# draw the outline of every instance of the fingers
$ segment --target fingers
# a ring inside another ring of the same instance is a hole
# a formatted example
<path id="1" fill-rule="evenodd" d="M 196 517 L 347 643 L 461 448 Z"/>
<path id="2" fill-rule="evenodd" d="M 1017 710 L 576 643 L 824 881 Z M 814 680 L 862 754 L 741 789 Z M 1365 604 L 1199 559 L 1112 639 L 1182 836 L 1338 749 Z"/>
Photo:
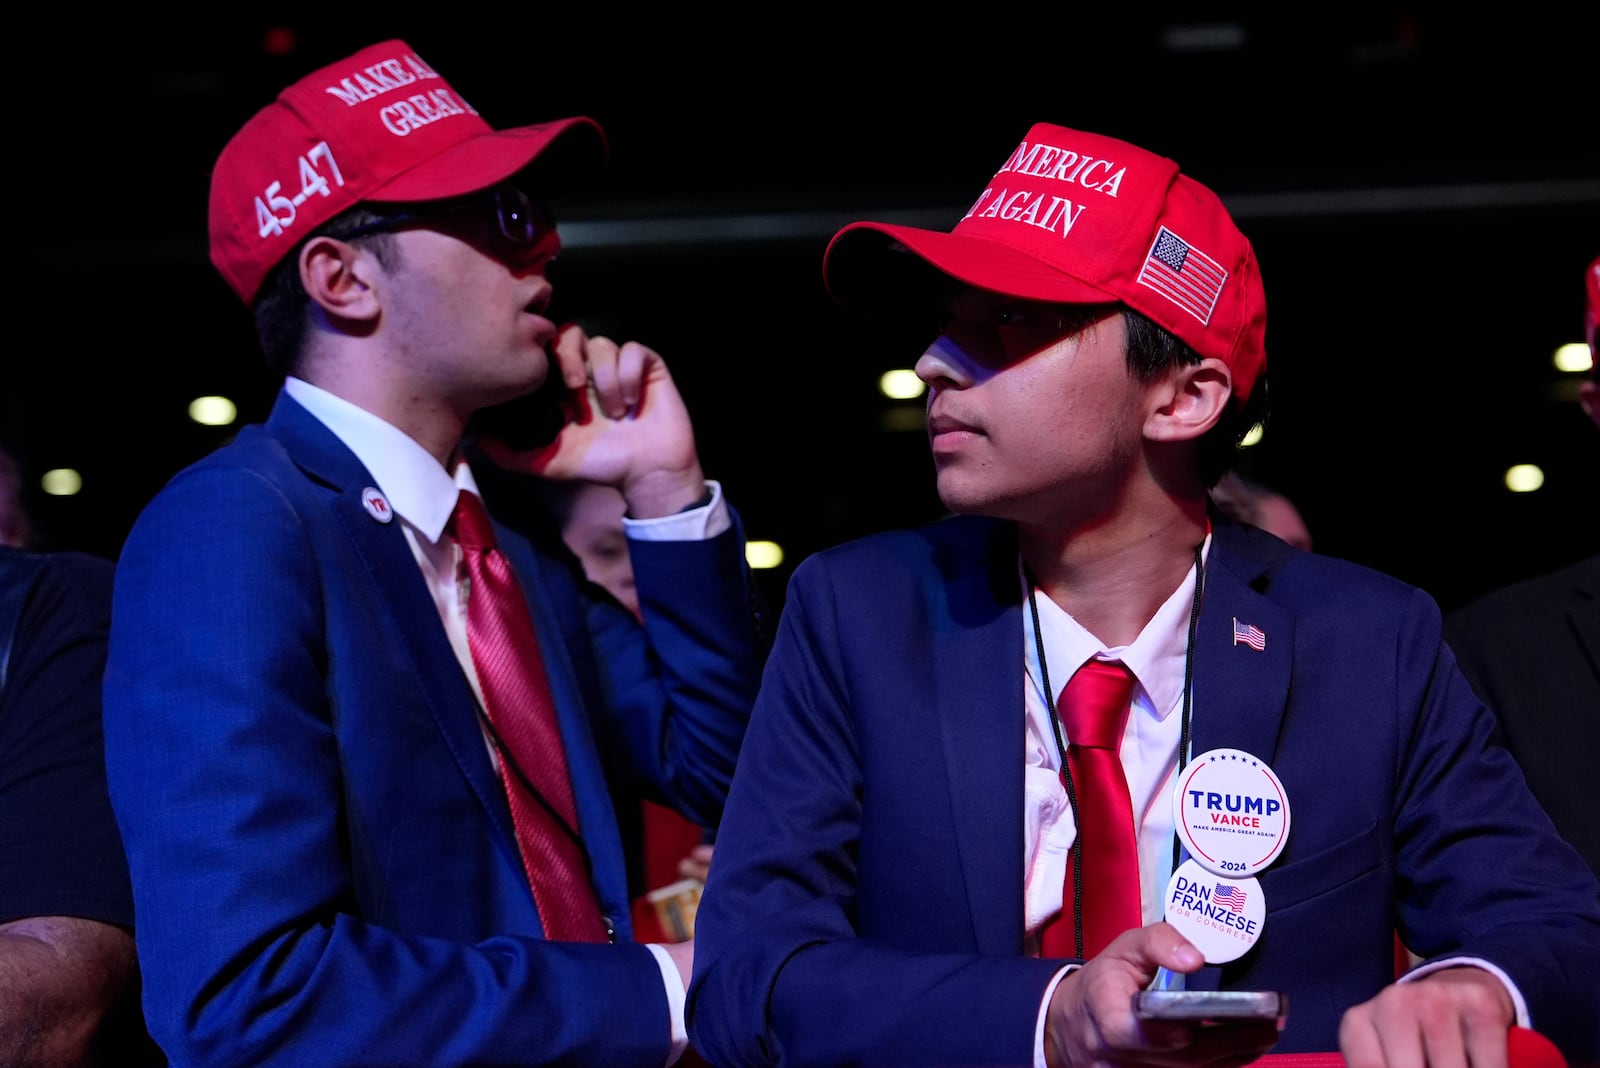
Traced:
<path id="1" fill-rule="evenodd" d="M 1157 1065 L 1169 1062 L 1163 1059 L 1181 1053 L 1173 1062 L 1199 1068 L 1212 1059 L 1225 1068 L 1234 1063 L 1245 1063 L 1265 1048 L 1259 1042 L 1264 1035 L 1268 1045 L 1276 1038 L 1276 1025 L 1260 1035 L 1250 1030 L 1230 1030 L 1231 1037 L 1209 1034 L 1204 1058 L 1191 1055 L 1189 1049 L 1197 1039 L 1195 1025 L 1138 1020 L 1132 1011 L 1133 994 L 1146 987 L 1162 966 L 1185 975 L 1203 966 L 1203 955 L 1170 924 L 1158 923 L 1124 932 L 1095 957 L 1064 978 L 1053 993 L 1046 1020 L 1047 1041 L 1058 1054 L 1053 1064 L 1085 1064 L 1104 1061 Z"/>
<path id="2" fill-rule="evenodd" d="M 1159 922 L 1125 932 L 1108 945 L 1101 956 L 1114 955 L 1142 971 L 1147 970 L 1152 977 L 1156 968 L 1164 967 L 1178 973 L 1187 974 L 1199 969 L 1204 963 L 1203 954 L 1174 927 L 1166 922 Z"/>
<path id="3" fill-rule="evenodd" d="M 1346 1011 L 1339 1028 L 1340 1049 L 1349 1068 L 1508 1068 L 1508 1031 L 1516 1016 L 1502 985 L 1486 971 L 1464 967 L 1436 972 L 1419 981 L 1391 984 L 1370 1000 Z"/>
<path id="4" fill-rule="evenodd" d="M 576 323 L 566 323 L 559 328 L 556 339 L 552 346 L 552 352 L 556 359 L 565 385 L 574 393 L 583 391 L 587 386 L 589 375 L 585 353 L 588 343 L 587 334 Z"/>
<path id="5" fill-rule="evenodd" d="M 568 388 L 564 424 L 552 443 L 538 454 L 518 458 L 523 468 L 557 479 L 581 479 L 613 485 L 626 495 L 630 514 L 640 519 L 672 514 L 703 497 L 706 482 L 696 453 L 692 422 L 662 358 L 652 349 L 635 341 L 619 345 L 607 337 L 591 336 L 573 323 L 561 326 L 550 349 Z"/>
<path id="6" fill-rule="evenodd" d="M 1339 1046 L 1348 1068 L 1382 1068 L 1391 1063 L 1387 1050 L 1392 1048 L 1396 1068 L 1401 1065 L 1423 1066 L 1420 1032 L 1410 1029 L 1390 1035 L 1386 1041 L 1380 1035 L 1377 1020 L 1377 998 L 1347 1010 L 1341 1020 L 1339 1030 Z"/>
<path id="7" fill-rule="evenodd" d="M 637 408 L 643 396 L 643 389 L 648 363 L 657 357 L 653 350 L 637 342 L 630 341 L 623 345 L 617 355 L 617 367 L 619 402 L 619 412 L 612 417 L 617 418 Z"/>
<path id="8" fill-rule="evenodd" d="M 1254 1062 L 1271 1049 L 1281 1037 L 1278 1026 L 1274 1021 L 1240 1020 L 1194 1025 L 1189 1025 L 1185 1042 L 1169 1047 L 1182 1050 L 1181 1063 L 1192 1067 L 1203 1066 L 1210 1068 L 1234 1068 Z"/>
<path id="9" fill-rule="evenodd" d="M 651 364 L 660 358 L 651 348 L 633 340 L 620 345 L 606 336 L 587 336 L 576 324 L 568 324 L 561 329 L 555 344 L 555 351 L 565 383 L 574 391 L 592 388 L 596 405 L 605 416 L 614 420 L 622 419 L 636 410 L 643 396 L 645 383 Z"/>
<path id="10" fill-rule="evenodd" d="M 678 875 L 682 878 L 694 878 L 704 882 L 708 877 L 713 848 L 710 844 L 702 843 L 694 847 L 688 855 L 680 860 L 677 866 Z"/>

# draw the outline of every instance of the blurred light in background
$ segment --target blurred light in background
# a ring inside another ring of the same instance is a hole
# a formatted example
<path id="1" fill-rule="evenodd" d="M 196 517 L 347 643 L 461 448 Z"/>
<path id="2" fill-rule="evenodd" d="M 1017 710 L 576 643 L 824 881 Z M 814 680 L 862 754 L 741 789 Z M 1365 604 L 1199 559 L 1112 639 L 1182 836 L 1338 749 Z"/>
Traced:
<path id="1" fill-rule="evenodd" d="M 44 492 L 52 496 L 71 496 L 76 494 L 82 489 L 82 478 L 78 471 L 68 468 L 57 468 L 45 472 L 41 478 L 41 485 Z"/>
<path id="2" fill-rule="evenodd" d="M 783 549 L 774 541 L 750 540 L 746 546 L 746 556 L 749 566 L 755 569 L 770 569 L 778 567 L 784 558 Z"/>
<path id="3" fill-rule="evenodd" d="M 237 416 L 236 406 L 229 398 L 218 396 L 202 396 L 191 401 L 188 408 L 188 415 L 194 422 L 209 426 L 224 426 L 232 424 Z"/>
<path id="4" fill-rule="evenodd" d="M 884 373 L 879 380 L 879 390 L 887 397 L 898 400 L 910 399 L 921 396 L 925 389 L 925 384 L 911 369 L 896 369 Z"/>
<path id="5" fill-rule="evenodd" d="M 1506 487 L 1513 492 L 1534 492 L 1544 485 L 1544 472 L 1535 464 L 1517 464 L 1508 469 L 1504 477 Z"/>
<path id="6" fill-rule="evenodd" d="M 1593 357 L 1587 344 L 1580 341 L 1559 346 L 1555 351 L 1553 359 L 1554 366 L 1560 371 L 1568 373 L 1584 373 L 1593 368 Z"/>
<path id="7" fill-rule="evenodd" d="M 1261 423 L 1257 423 L 1247 432 L 1240 442 L 1240 447 L 1249 447 L 1257 444 L 1264 438 L 1264 428 Z"/>

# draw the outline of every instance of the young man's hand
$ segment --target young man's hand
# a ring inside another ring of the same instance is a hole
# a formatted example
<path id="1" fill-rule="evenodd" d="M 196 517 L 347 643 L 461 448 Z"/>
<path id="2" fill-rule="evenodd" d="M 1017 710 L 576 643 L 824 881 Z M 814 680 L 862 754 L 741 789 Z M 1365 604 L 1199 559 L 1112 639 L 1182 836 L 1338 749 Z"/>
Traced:
<path id="1" fill-rule="evenodd" d="M 500 440 L 486 436 L 479 441 L 487 455 L 501 467 L 558 480 L 582 480 L 613 485 L 626 496 L 630 518 L 643 519 L 670 515 L 703 499 L 706 489 L 689 414 L 664 361 L 654 350 L 638 342 L 617 343 L 607 337 L 589 337 L 576 323 L 563 326 L 551 348 L 558 370 L 567 386 L 566 421 L 552 443 L 535 449 L 517 451 Z"/>
<path id="2" fill-rule="evenodd" d="M 1392 983 L 1373 998 L 1348 1010 L 1340 1021 L 1339 1046 L 1349 1068 L 1387 1068 L 1392 1065 L 1425 1064 L 1432 1068 L 1507 1068 L 1508 1059 L 1508 1035 L 1516 1019 L 1512 998 L 1503 984 L 1489 972 L 1474 966 L 1446 968 L 1410 982 Z"/>
<path id="3" fill-rule="evenodd" d="M 1133 1012 L 1133 995 L 1146 988 L 1161 967 L 1187 975 L 1203 966 L 1203 955 L 1172 926 L 1163 922 L 1122 933 L 1098 955 L 1065 977 L 1054 991 L 1048 1010 L 1045 1031 L 1045 1057 L 1050 1068 L 1113 1063 L 1122 1068 L 1145 1065 L 1155 1068 L 1237 1068 L 1259 1058 L 1279 1040 L 1277 1020 L 1235 1020 L 1199 1023 L 1138 1019 Z"/>

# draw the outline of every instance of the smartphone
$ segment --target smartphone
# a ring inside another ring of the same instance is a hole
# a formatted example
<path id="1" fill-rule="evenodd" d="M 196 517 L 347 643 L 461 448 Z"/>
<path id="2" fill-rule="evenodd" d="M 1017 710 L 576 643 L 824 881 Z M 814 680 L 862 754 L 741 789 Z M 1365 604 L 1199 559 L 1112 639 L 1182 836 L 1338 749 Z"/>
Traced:
<path id="1" fill-rule="evenodd" d="M 1287 1013 L 1287 998 L 1282 993 L 1257 991 L 1146 991 L 1134 994 L 1133 1009 L 1135 1016 L 1141 1019 L 1190 1021 L 1194 1022 L 1240 1020 L 1283 1020 Z"/>

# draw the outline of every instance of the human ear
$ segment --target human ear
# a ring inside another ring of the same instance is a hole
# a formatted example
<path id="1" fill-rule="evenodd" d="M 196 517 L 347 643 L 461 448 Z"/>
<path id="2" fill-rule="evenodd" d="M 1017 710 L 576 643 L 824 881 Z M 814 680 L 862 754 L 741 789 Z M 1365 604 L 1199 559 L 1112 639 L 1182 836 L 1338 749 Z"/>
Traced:
<path id="1" fill-rule="evenodd" d="M 371 283 L 371 275 L 379 270 L 377 259 L 351 243 L 319 235 L 309 240 L 299 253 L 298 262 L 302 283 L 312 304 L 334 319 L 367 320 L 376 318 L 380 305 L 376 288 Z"/>
<path id="2" fill-rule="evenodd" d="M 1180 441 L 1200 438 L 1221 419 L 1232 397 L 1231 371 L 1221 360 L 1208 358 L 1197 364 L 1187 364 L 1174 369 L 1160 380 L 1152 394 L 1153 405 L 1145 420 L 1144 433 L 1148 439 L 1160 441 Z"/>

